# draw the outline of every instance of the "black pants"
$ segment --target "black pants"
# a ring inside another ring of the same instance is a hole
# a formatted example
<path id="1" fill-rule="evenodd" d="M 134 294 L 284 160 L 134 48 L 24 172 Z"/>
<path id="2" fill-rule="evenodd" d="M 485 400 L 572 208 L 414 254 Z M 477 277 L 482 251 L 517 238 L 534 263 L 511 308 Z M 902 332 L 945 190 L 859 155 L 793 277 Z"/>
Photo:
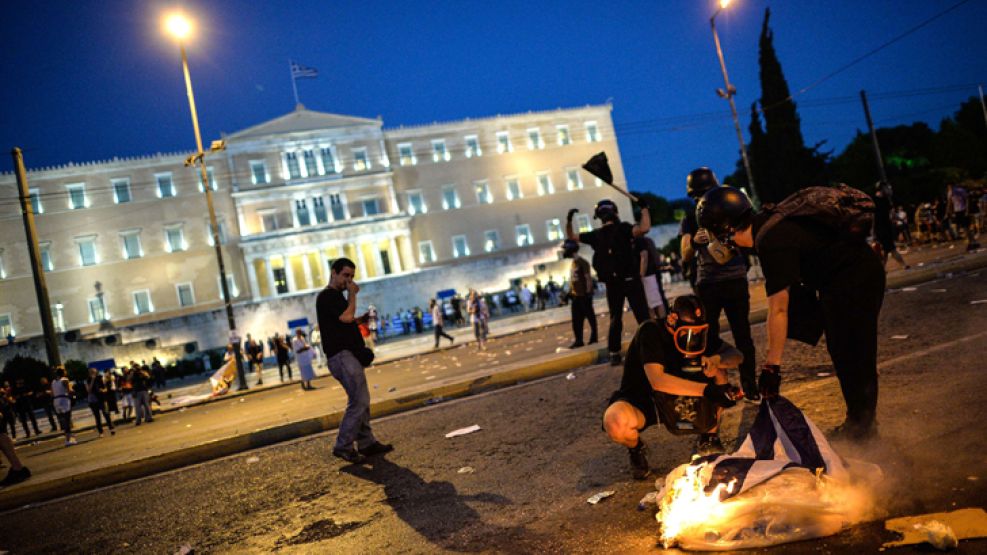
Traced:
<path id="1" fill-rule="evenodd" d="M 824 322 L 827 345 L 841 388 L 847 408 L 847 424 L 865 427 L 874 424 L 878 395 L 877 354 L 878 330 L 878 317 L 883 302 L 885 283 L 885 275 L 881 262 L 877 256 L 870 256 L 836 278 L 834 285 L 820 292 L 820 301 Z"/>
<path id="2" fill-rule="evenodd" d="M 101 402 L 89 403 L 89 407 L 94 416 L 98 434 L 103 434 L 103 425 L 101 421 L 101 416 L 110 430 L 115 429 L 104 402 L 100 401 Z"/>
<path id="3" fill-rule="evenodd" d="M 612 353 L 621 352 L 621 338 L 623 330 L 623 309 L 625 300 L 628 302 L 638 324 L 650 319 L 649 310 L 642 283 L 638 276 L 624 280 L 611 282 L 606 284 L 606 293 L 610 320 L 608 338 L 608 351 Z"/>
<path id="4" fill-rule="evenodd" d="M 289 360 L 285 359 L 283 360 L 279 358 L 278 361 L 278 365 L 279 375 L 282 382 L 284 379 L 284 368 L 287 368 L 289 382 L 292 378 L 292 370 L 291 365 Z"/>
<path id="5" fill-rule="evenodd" d="M 447 339 L 451 342 L 455 339 L 450 335 L 444 332 L 443 325 L 439 324 L 434 325 L 435 348 L 438 348 L 441 336 Z"/>
<path id="6" fill-rule="evenodd" d="M 52 404 L 50 401 L 44 404 L 43 408 L 46 414 L 50 427 L 50 431 L 56 431 L 58 428 L 54 415 L 54 409 Z"/>
<path id="7" fill-rule="evenodd" d="M 749 320 L 750 302 L 748 283 L 745 278 L 709 283 L 700 283 L 697 287 L 699 296 L 707 313 L 707 321 L 709 325 L 709 337 L 717 337 L 720 332 L 720 312 L 725 312 L 736 347 L 744 355 L 739 369 L 743 388 L 747 393 L 756 388 L 755 367 L 755 346 L 752 339 Z"/>
<path id="8" fill-rule="evenodd" d="M 577 344 L 583 344 L 583 329 L 585 320 L 589 320 L 590 334 L 590 343 L 598 341 L 598 333 L 596 316 L 594 310 L 592 296 L 588 295 L 581 296 L 571 296 L 570 301 L 573 332 Z"/>
<path id="9" fill-rule="evenodd" d="M 29 405 L 16 406 L 18 419 L 19 419 L 25 432 L 25 435 L 29 437 L 31 432 L 28 426 L 28 420 L 33 427 L 35 434 L 40 434 L 40 432 L 34 412 L 33 406 Z"/>

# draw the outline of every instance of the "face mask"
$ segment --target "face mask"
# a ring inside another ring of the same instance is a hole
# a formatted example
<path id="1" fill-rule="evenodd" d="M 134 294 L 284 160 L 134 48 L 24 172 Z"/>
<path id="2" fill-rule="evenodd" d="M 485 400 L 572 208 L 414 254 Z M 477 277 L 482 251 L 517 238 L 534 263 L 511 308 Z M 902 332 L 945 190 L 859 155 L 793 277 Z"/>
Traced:
<path id="1" fill-rule="evenodd" d="M 729 262 L 734 256 L 735 252 L 729 244 L 721 242 L 714 236 L 712 236 L 707 247 L 707 251 L 717 264 L 723 265 Z"/>
<path id="2" fill-rule="evenodd" d="M 708 328 L 708 324 L 694 325 L 683 324 L 676 327 L 674 330 L 670 329 L 672 333 L 675 346 L 678 351 L 686 357 L 691 358 L 701 356 L 705 351 L 707 342 Z"/>

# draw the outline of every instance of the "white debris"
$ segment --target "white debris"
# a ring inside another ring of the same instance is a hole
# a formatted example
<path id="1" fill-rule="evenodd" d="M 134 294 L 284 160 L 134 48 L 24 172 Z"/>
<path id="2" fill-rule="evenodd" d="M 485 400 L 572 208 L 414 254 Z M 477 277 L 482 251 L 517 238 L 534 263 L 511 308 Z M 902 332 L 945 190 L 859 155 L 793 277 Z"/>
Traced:
<path id="1" fill-rule="evenodd" d="M 459 474 L 471 474 L 475 472 L 474 468 L 470 466 L 465 466 L 460 468 L 457 472 Z"/>
<path id="2" fill-rule="evenodd" d="M 240 398 L 239 401 L 240 402 L 242 403 L 246 401 L 245 400 L 244 398 Z"/>
<path id="3" fill-rule="evenodd" d="M 926 541 L 934 547 L 943 551 L 954 549 L 958 546 L 958 540 L 954 531 L 946 524 L 937 520 L 933 520 L 923 523 L 914 525 L 914 529 L 925 532 L 926 537 Z"/>
<path id="4" fill-rule="evenodd" d="M 987 299 L 980 299 L 978 300 L 970 301 L 970 304 L 973 305 L 982 304 L 987 303 Z"/>
<path id="5" fill-rule="evenodd" d="M 509 356 L 513 353 L 509 350 L 505 350 L 505 355 Z"/>
<path id="6" fill-rule="evenodd" d="M 577 379 L 575 373 L 571 372 L 566 375 L 566 379 L 570 381 Z"/>
<path id="7" fill-rule="evenodd" d="M 917 287 L 905 287 L 901 289 L 901 291 L 906 292 L 913 292 L 917 290 Z"/>
<path id="8" fill-rule="evenodd" d="M 979 479 L 978 476 L 970 475 L 972 476 L 968 476 L 965 478 L 969 481 L 976 481 Z"/>
<path id="9" fill-rule="evenodd" d="M 937 289 L 933 289 L 930 291 L 937 293 L 943 293 L 947 291 L 947 289 L 943 288 L 939 288 Z"/>
<path id="10" fill-rule="evenodd" d="M 247 464 L 251 464 L 259 462 L 260 458 L 256 456 L 252 456 L 248 458 L 247 457 L 246 462 Z"/>
<path id="11" fill-rule="evenodd" d="M 426 381 L 435 379 L 437 377 L 434 375 L 428 375 L 430 376 L 426 376 L 425 379 Z"/>
<path id="12" fill-rule="evenodd" d="M 615 491 L 607 490 L 595 494 L 586 500 L 588 503 L 593 505 L 597 504 L 602 500 L 611 496 L 615 494 Z"/>
<path id="13" fill-rule="evenodd" d="M 186 543 L 181 546 L 175 553 L 175 555 L 194 555 L 194 548 L 190 544 Z"/>
<path id="14" fill-rule="evenodd" d="M 447 438 L 451 438 L 464 435 L 470 434 L 475 432 L 481 430 L 481 426 L 475 424 L 470 426 L 452 431 L 444 435 Z"/>
<path id="15" fill-rule="evenodd" d="M 817 375 L 817 377 L 828 377 L 832 375 L 832 373 L 828 372 L 818 372 Z"/>
<path id="16" fill-rule="evenodd" d="M 657 505 L 658 497 L 658 490 L 652 491 L 647 494 L 639 501 L 638 508 L 639 511 L 645 511 L 649 506 L 653 506 Z"/>
<path id="17" fill-rule="evenodd" d="M 901 340 L 908 339 L 909 335 L 905 334 L 901 334 L 899 335 L 895 335 L 891 336 L 891 339 L 897 340 Z"/>

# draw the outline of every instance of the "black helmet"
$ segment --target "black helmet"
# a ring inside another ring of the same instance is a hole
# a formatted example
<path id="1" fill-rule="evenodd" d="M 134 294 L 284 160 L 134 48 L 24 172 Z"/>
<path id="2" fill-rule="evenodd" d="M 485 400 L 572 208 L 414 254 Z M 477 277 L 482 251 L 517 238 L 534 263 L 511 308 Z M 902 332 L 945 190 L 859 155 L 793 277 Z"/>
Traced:
<path id="1" fill-rule="evenodd" d="M 563 241 L 560 247 L 561 249 L 561 254 L 563 258 L 573 258 L 579 250 L 579 242 L 569 239 Z"/>
<path id="2" fill-rule="evenodd" d="M 606 222 L 607 221 L 614 221 L 618 220 L 618 207 L 612 200 L 604 199 L 598 202 L 595 208 L 594 217 Z"/>
<path id="3" fill-rule="evenodd" d="M 708 191 L 719 186 L 717 179 L 712 170 L 707 167 L 700 167 L 690 172 L 687 178 L 687 194 L 690 198 L 697 199 L 701 197 Z"/>
<path id="4" fill-rule="evenodd" d="M 682 295 L 673 301 L 671 310 L 666 318 L 666 327 L 673 337 L 676 349 L 686 357 L 696 357 L 704 353 L 706 349 L 709 325 L 706 319 L 706 312 L 700 298 L 694 295 Z"/>
<path id="5" fill-rule="evenodd" d="M 726 186 L 722 187 L 716 187 L 706 192 L 698 203 L 696 213 L 699 226 L 719 237 L 741 230 L 750 225 L 753 215 L 753 210 L 750 200 L 744 192 L 734 187 Z"/>

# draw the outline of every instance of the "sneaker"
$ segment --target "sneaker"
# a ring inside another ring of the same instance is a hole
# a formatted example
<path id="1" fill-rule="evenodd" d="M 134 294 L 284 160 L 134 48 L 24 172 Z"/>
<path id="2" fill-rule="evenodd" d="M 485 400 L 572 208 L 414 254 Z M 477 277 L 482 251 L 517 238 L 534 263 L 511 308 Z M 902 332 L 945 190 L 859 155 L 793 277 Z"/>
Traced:
<path id="1" fill-rule="evenodd" d="M 74 437 L 70 437 L 67 441 L 66 439 L 65 445 L 66 447 L 75 445 L 78 443 L 76 438 Z"/>
<path id="2" fill-rule="evenodd" d="M 742 388 L 745 401 L 753 403 L 759 402 L 761 398 L 756 382 L 752 381 L 742 381 Z"/>
<path id="3" fill-rule="evenodd" d="M 580 342 L 575 342 L 566 348 L 571 349 L 569 350 L 579 348 L 584 346 L 584 343 Z"/>
<path id="4" fill-rule="evenodd" d="M 366 457 L 381 455 L 388 453 L 394 450 L 393 446 L 389 444 L 385 444 L 378 442 L 376 442 L 365 448 L 358 449 L 358 453 Z"/>
<path id="5" fill-rule="evenodd" d="M 628 452 L 632 471 L 632 475 L 635 480 L 644 480 L 652 474 L 647 458 L 647 448 L 645 444 L 639 440 L 638 447 L 634 448 L 628 448 Z"/>
<path id="6" fill-rule="evenodd" d="M 104 436 L 105 435 L 101 432 L 99 432 L 97 437 L 99 438 L 103 438 Z"/>
<path id="7" fill-rule="evenodd" d="M 597 343 L 598 341 L 599 340 L 595 337 L 591 337 L 588 343 L 586 344 L 592 345 Z"/>
<path id="8" fill-rule="evenodd" d="M 26 466 L 22 466 L 22 468 L 18 470 L 10 469 L 4 479 L 0 483 L 0 487 L 8 487 L 24 481 L 31 477 L 31 472 Z"/>
<path id="9" fill-rule="evenodd" d="M 331 451 L 334 456 L 352 464 L 359 464 L 365 462 L 366 457 L 355 449 L 345 449 L 335 448 Z"/>
<path id="10" fill-rule="evenodd" d="M 718 434 L 701 434 L 696 442 L 695 449 L 695 454 L 701 457 L 725 453 L 725 449 Z"/>
<path id="11" fill-rule="evenodd" d="M 111 429 L 110 432 L 111 436 L 115 436 L 115 429 Z"/>
<path id="12" fill-rule="evenodd" d="M 846 422 L 836 427 L 828 436 L 831 441 L 865 442 L 877 436 L 877 426 L 875 422 L 870 425 L 853 424 L 849 422 Z"/>
<path id="13" fill-rule="evenodd" d="M 621 354 L 618 352 L 611 352 L 609 355 L 609 362 L 611 366 L 619 366 L 622 361 Z"/>

